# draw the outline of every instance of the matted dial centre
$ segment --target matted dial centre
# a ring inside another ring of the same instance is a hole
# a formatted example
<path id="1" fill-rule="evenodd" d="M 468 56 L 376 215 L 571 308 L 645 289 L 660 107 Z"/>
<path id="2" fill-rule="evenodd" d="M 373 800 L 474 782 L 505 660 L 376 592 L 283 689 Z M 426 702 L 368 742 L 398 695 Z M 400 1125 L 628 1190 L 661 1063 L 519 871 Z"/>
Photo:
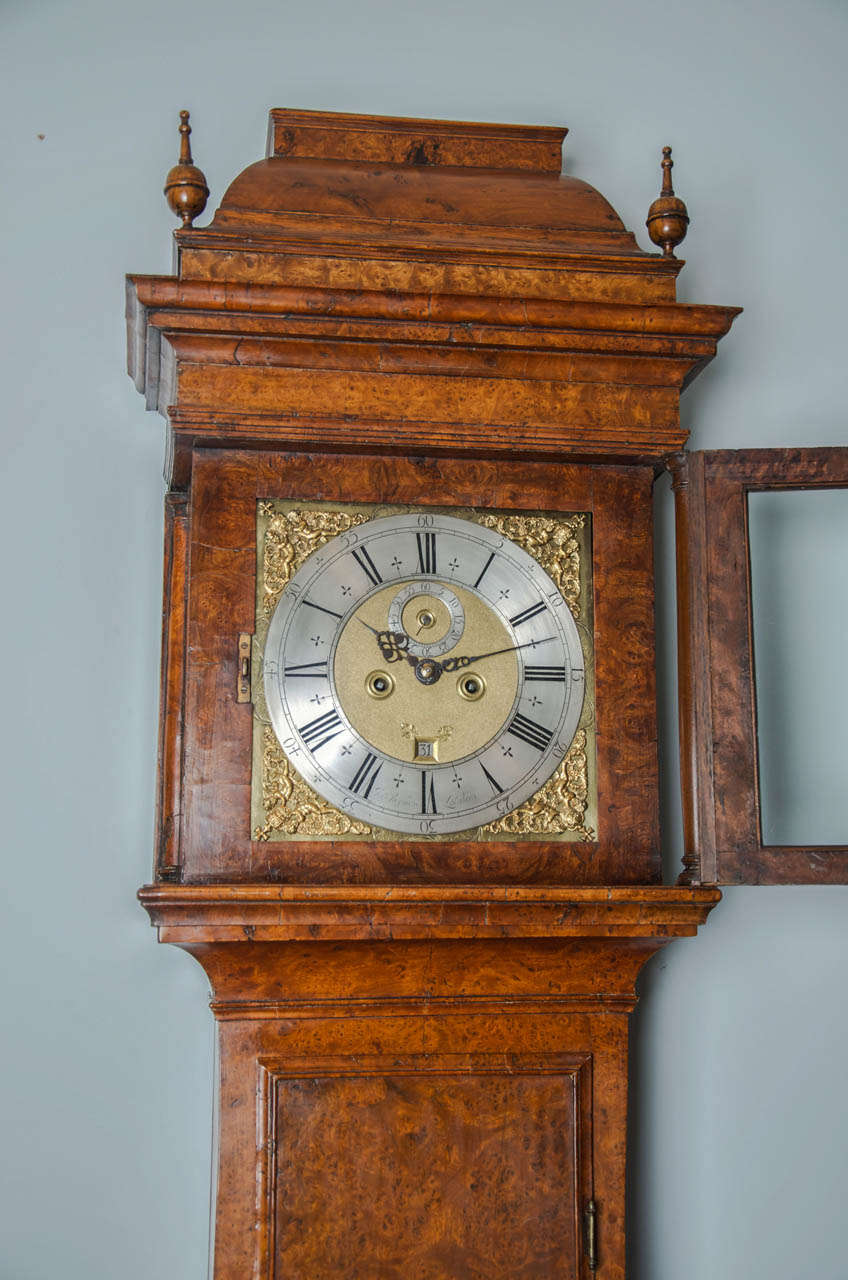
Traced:
<path id="1" fill-rule="evenodd" d="M 437 616 L 431 634 L 461 615 L 463 624 L 459 647 L 453 642 L 440 660 L 459 652 L 484 653 L 510 647 L 513 641 L 502 621 L 478 596 L 458 585 L 455 591 L 444 586 L 446 599 L 441 596 L 441 584 L 428 582 L 409 583 L 400 593 L 395 586 L 374 592 L 347 621 L 340 633 L 333 658 L 333 680 L 340 708 L 356 732 L 376 750 L 401 761 L 416 761 L 416 739 L 438 742 L 438 763 L 449 763 L 477 752 L 501 730 L 514 708 L 518 690 L 519 665 L 516 652 L 508 651 L 492 659 L 484 697 L 477 696 L 471 704 L 457 683 L 457 677 L 442 675 L 440 662 L 429 645 L 422 657 L 410 652 L 391 664 L 392 690 L 390 696 L 376 697 L 374 691 L 375 659 L 380 660 L 375 631 L 413 620 L 425 609 Z"/>

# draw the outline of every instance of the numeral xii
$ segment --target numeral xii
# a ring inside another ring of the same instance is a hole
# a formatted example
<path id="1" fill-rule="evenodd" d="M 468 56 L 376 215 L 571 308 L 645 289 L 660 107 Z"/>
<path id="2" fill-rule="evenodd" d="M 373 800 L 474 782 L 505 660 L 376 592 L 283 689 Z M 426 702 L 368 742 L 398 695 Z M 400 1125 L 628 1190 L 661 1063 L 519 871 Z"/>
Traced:
<path id="1" fill-rule="evenodd" d="M 436 534 L 432 532 L 420 532 L 416 533 L 419 567 L 421 573 L 431 575 L 437 573 L 436 550 Z"/>

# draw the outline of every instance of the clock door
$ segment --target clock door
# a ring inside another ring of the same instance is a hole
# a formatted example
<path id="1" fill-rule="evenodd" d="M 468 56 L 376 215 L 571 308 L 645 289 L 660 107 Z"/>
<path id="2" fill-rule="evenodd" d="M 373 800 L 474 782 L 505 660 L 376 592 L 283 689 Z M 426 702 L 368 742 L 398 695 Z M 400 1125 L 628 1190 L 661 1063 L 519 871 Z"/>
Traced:
<path id="1" fill-rule="evenodd" d="M 586 1207 L 591 1204 L 591 1055 L 507 1056 L 500 1054 L 431 1054 L 416 1056 L 363 1056 L 304 1061 L 266 1057 L 260 1064 L 265 1163 L 261 1172 L 268 1232 L 259 1274 L 268 1280 L 358 1280 L 367 1275 L 389 1280 L 451 1280 L 458 1276 L 545 1280 L 583 1277 L 589 1262 L 584 1240 Z"/>
<path id="2" fill-rule="evenodd" d="M 840 607 L 844 621 L 848 584 L 844 557 L 848 479 L 848 447 L 697 452 L 681 455 L 672 468 L 676 501 L 681 760 L 686 883 L 848 883 L 848 829 L 837 834 L 840 843 L 799 832 L 784 840 L 766 810 L 781 772 L 763 768 L 766 753 L 800 734 L 799 716 L 787 693 L 792 682 L 800 692 L 806 719 L 813 720 L 816 682 L 820 689 L 820 717 L 833 719 L 838 746 L 816 762 L 816 751 L 791 748 L 802 761 L 798 773 L 831 773 L 830 786 L 842 796 L 848 782 L 843 631 L 831 648 L 831 671 L 826 688 L 822 683 L 824 659 L 815 655 L 827 612 Z M 794 491 L 818 507 L 817 546 L 812 544 L 805 560 L 787 540 L 781 564 L 775 529 L 765 530 L 764 516 L 780 521 L 779 502 Z M 830 600 L 805 601 L 805 591 L 826 548 L 833 552 L 830 572 L 820 566 Z M 780 646 L 779 619 L 794 611 L 795 652 Z M 778 722 L 766 697 L 786 708 Z M 826 490 L 832 491 L 830 509 L 825 520 L 824 506 Z M 783 767 L 783 785 L 788 789 L 794 782 Z M 768 693 L 765 672 L 775 673 Z M 772 567 L 760 570 L 758 556 Z M 768 498 L 770 513 L 759 506 Z"/>
<path id="3" fill-rule="evenodd" d="M 432 460 L 425 496 L 414 459 L 340 459 L 231 450 L 224 456 L 198 449 L 193 459 L 192 499 L 186 525 L 174 521 L 191 567 L 181 612 L 168 621 L 162 759 L 182 764 L 163 771 L 162 815 L 174 815 L 161 849 L 167 877 L 187 883 L 280 880 L 287 883 L 656 883 L 659 878 L 654 672 L 644 658 L 653 653 L 651 466 L 601 467 Z M 169 558 L 169 584 L 181 562 L 175 551 Z M 170 745 L 175 724 L 182 726 L 179 747 Z"/>

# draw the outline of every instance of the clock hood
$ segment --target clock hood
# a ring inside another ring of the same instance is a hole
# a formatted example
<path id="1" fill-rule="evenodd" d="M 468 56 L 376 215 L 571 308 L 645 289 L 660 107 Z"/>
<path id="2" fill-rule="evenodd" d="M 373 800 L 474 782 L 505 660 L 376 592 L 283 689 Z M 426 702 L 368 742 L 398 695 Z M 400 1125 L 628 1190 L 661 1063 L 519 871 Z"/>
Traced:
<path id="1" fill-rule="evenodd" d="M 654 202 L 655 233 L 664 237 L 665 253 L 643 252 L 606 199 L 589 184 L 561 172 L 565 129 L 272 110 L 266 159 L 250 165 L 228 187 L 210 225 L 175 231 L 176 271 L 170 277 L 130 277 L 128 294 L 129 366 L 138 386 L 170 422 L 168 471 L 173 483 L 185 483 L 197 442 L 343 449 L 476 456 L 511 456 L 654 461 L 683 448 L 687 433 L 679 419 L 679 393 L 710 359 L 738 309 L 677 303 L 675 296 L 682 203 L 671 194 Z M 181 218 L 190 222 L 206 187 L 187 150 L 182 173 L 194 213 L 176 202 Z"/>
<path id="2" fill-rule="evenodd" d="M 682 262 L 642 251 L 609 202 L 589 184 L 561 172 L 564 128 L 430 121 L 274 109 L 270 116 L 267 158 L 249 166 L 229 186 L 209 228 L 201 234 L 206 244 L 251 240 L 262 250 L 287 241 L 293 252 L 332 250 L 343 256 L 370 250 L 377 258 L 465 260 L 471 265 L 572 268 L 574 257 L 608 265 L 605 298 L 627 300 L 633 292 L 629 274 L 637 273 L 642 291 L 648 282 L 652 301 L 673 300 L 674 280 Z M 475 273 L 450 285 L 456 292 L 498 290 L 495 281 Z M 544 285 L 547 296 L 573 296 L 574 282 L 556 275 Z M 418 287 L 420 274 L 394 270 L 398 287 Z M 198 233 L 190 229 L 176 234 L 181 247 L 194 248 Z"/>
<path id="3" fill-rule="evenodd" d="M 322 114 L 313 122 L 306 112 L 273 112 L 268 158 L 248 167 L 229 185 L 210 229 L 269 237 L 287 233 L 320 241 L 332 237 L 361 245 L 364 237 L 401 245 L 472 246 L 477 250 L 554 254 L 578 252 L 646 258 L 608 201 L 588 183 L 560 172 L 563 129 L 455 125 L 364 117 L 336 117 L 331 128 Z"/>

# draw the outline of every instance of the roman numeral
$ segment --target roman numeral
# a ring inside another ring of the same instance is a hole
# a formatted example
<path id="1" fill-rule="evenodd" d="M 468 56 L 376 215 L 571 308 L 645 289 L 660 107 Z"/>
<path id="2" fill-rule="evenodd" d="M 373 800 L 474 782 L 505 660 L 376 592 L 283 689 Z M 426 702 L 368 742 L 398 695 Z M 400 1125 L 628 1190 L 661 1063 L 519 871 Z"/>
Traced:
<path id="1" fill-rule="evenodd" d="M 316 610 L 318 610 L 338 619 L 341 619 L 342 615 L 325 607 L 307 600 L 304 600 L 302 603 L 307 606 Z"/>
<path id="2" fill-rule="evenodd" d="M 436 534 L 432 532 L 419 532 L 416 535 L 420 573 L 431 575 L 437 573 L 436 560 Z"/>
<path id="3" fill-rule="evenodd" d="M 285 667 L 284 674 L 286 678 L 294 677 L 317 678 L 328 678 L 327 660 L 303 664 L 293 665 Z"/>
<path id="4" fill-rule="evenodd" d="M 489 556 L 483 567 L 483 568 L 474 584 L 474 589 L 478 588 L 494 558 L 495 552 L 493 551 Z"/>
<path id="5" fill-rule="evenodd" d="M 480 761 L 481 769 L 492 788 L 495 794 L 502 794 L 504 789 L 501 787 L 492 775 Z"/>
<path id="6" fill-rule="evenodd" d="M 377 763 L 377 757 L 373 753 L 368 752 L 349 785 L 349 790 L 358 795 L 360 792 L 367 801 L 374 783 L 382 767 L 382 762 Z"/>
<path id="7" fill-rule="evenodd" d="M 383 580 L 376 567 L 369 553 L 365 547 L 352 549 L 351 554 L 372 584 L 379 585 Z"/>
<path id="8" fill-rule="evenodd" d="M 314 753 L 345 729 L 337 710 L 333 709 L 298 728 L 298 732 L 309 749 Z"/>
<path id="9" fill-rule="evenodd" d="M 437 810 L 434 789 L 434 781 L 432 773 L 424 770 L 421 775 L 421 812 L 425 815 L 429 813 L 436 814 Z"/>
<path id="10" fill-rule="evenodd" d="M 540 666 L 529 665 L 524 667 L 524 677 L 525 681 L 542 681 L 559 682 L 564 683 L 566 678 L 565 666 Z"/>
<path id="11" fill-rule="evenodd" d="M 543 600 L 538 602 L 519 613 L 513 616 L 509 620 L 512 626 L 517 627 L 534 617 L 547 608 Z"/>
<path id="12" fill-rule="evenodd" d="M 518 712 L 508 727 L 507 732 L 540 751 L 544 750 L 550 743 L 554 733 Z"/>

